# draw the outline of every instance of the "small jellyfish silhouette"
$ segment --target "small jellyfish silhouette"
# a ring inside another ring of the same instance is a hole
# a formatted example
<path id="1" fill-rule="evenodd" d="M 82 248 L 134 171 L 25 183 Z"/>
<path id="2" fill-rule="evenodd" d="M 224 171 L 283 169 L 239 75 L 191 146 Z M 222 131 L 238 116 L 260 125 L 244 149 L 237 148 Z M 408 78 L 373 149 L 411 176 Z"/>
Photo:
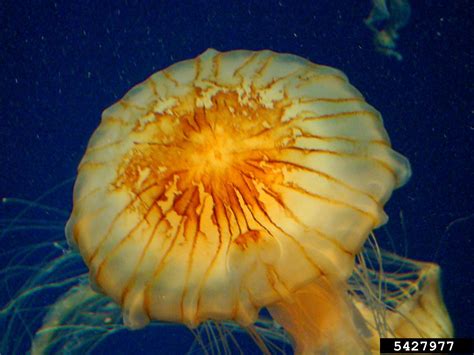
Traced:
<path id="1" fill-rule="evenodd" d="M 372 299 L 362 297 L 370 282 L 367 269 L 355 261 L 372 230 L 385 223 L 387 218 L 383 208 L 394 189 L 403 185 L 411 175 L 409 161 L 392 149 L 380 115 L 348 81 L 345 75 L 337 69 L 315 64 L 294 55 L 263 51 L 256 52 L 241 50 L 221 53 L 211 49 L 194 59 L 181 62 L 159 72 L 135 87 L 121 100 L 103 112 L 101 123 L 91 138 L 79 168 L 74 190 L 74 206 L 65 230 L 69 244 L 78 250 L 89 268 L 91 283 L 95 289 L 109 296 L 121 307 L 125 324 L 134 329 L 144 327 L 151 321 L 177 322 L 193 328 L 208 320 L 236 322 L 243 327 L 251 327 L 258 319 L 260 310 L 266 307 L 274 319 L 291 335 L 297 353 L 322 352 L 371 352 L 382 325 L 398 326 L 404 319 L 389 319 L 381 325 L 372 319 Z"/>
<path id="2" fill-rule="evenodd" d="M 399 61 L 403 59 L 402 55 L 396 50 L 396 42 L 399 36 L 398 31 L 407 25 L 409 21 L 411 13 L 411 7 L 408 0 L 372 0 L 373 7 L 369 16 L 365 21 L 366 25 L 374 32 L 374 43 L 377 51 L 385 55 L 394 57 Z"/>

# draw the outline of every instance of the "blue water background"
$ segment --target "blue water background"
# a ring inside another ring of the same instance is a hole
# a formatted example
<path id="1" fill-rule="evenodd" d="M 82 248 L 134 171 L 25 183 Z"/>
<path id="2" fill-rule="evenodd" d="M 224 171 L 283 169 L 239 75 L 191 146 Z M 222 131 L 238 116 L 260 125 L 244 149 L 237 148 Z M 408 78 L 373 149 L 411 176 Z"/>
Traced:
<path id="1" fill-rule="evenodd" d="M 471 0 L 413 2 L 411 22 L 400 32 L 399 49 L 405 59 L 400 62 L 375 52 L 371 32 L 362 24 L 371 7 L 370 1 L 146 1 L 57 1 L 22 1 L 4 0 L 0 9 L 0 195 L 31 199 L 73 175 L 91 134 L 98 125 L 102 111 L 122 96 L 134 85 L 160 69 L 178 61 L 194 57 L 210 47 L 220 50 L 245 49 L 269 49 L 297 54 L 317 63 L 326 64 L 343 70 L 371 104 L 381 111 L 394 148 L 410 159 L 414 176 L 405 187 L 395 192 L 386 209 L 391 219 L 387 227 L 393 238 L 391 243 L 381 231 L 379 241 L 385 247 L 412 258 L 438 262 L 443 270 L 443 293 L 458 336 L 474 336 L 474 283 L 473 260 L 474 210 L 473 27 L 471 18 L 474 8 Z M 118 354 L 133 343 L 143 354 L 157 351 L 153 334 L 142 333 L 137 337 L 115 338 L 111 345 Z M 71 209 L 71 192 L 65 191 L 50 202 L 65 209 Z M 185 335 L 172 333 L 167 335 L 168 340 L 180 343 Z"/>

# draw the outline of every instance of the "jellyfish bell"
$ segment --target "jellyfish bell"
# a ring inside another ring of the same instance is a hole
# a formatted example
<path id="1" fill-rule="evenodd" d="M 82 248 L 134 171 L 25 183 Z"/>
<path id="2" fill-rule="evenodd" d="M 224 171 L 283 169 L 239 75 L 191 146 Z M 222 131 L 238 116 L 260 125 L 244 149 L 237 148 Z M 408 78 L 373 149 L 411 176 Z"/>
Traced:
<path id="1" fill-rule="evenodd" d="M 234 320 L 244 327 L 256 322 L 261 307 L 267 307 L 272 315 L 293 337 L 297 352 L 342 351 L 349 349 L 370 350 L 366 340 L 370 335 L 361 313 L 349 298 L 347 281 L 354 269 L 354 260 L 371 231 L 387 221 L 383 206 L 395 188 L 403 185 L 411 177 L 408 160 L 392 149 L 380 115 L 349 82 L 340 70 L 312 63 L 297 56 L 266 51 L 234 51 L 221 53 L 211 49 L 194 59 L 181 62 L 159 72 L 135 87 L 121 100 L 103 112 L 101 123 L 91 138 L 79 168 L 74 190 L 74 207 L 66 228 L 68 243 L 79 251 L 88 267 L 93 286 L 120 304 L 126 326 L 139 329 L 153 320 L 177 322 L 194 327 L 207 320 Z"/>

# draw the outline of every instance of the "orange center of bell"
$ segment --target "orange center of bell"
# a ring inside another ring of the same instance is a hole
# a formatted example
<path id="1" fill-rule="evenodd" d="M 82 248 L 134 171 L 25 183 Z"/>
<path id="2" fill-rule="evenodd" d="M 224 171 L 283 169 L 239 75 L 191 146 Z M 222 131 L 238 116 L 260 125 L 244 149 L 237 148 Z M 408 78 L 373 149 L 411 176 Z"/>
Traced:
<path id="1" fill-rule="evenodd" d="M 190 158 L 189 160 L 191 169 L 199 180 L 209 178 L 218 178 L 225 174 L 230 169 L 231 169 L 239 149 L 239 142 L 234 139 L 221 127 L 215 127 L 213 130 L 209 129 L 205 129 L 199 132 L 195 132 L 192 136 L 189 143 L 186 144 Z"/>
<path id="2" fill-rule="evenodd" d="M 211 97 L 212 106 L 207 107 L 197 104 L 196 98 L 183 98 L 174 108 L 162 113 L 154 113 L 155 119 L 136 129 L 134 140 L 138 142 L 123 161 L 118 172 L 118 178 L 114 185 L 116 188 L 125 187 L 138 194 L 149 186 L 167 186 L 178 178 L 177 189 L 183 191 L 202 183 L 206 192 L 214 191 L 216 196 L 221 196 L 226 203 L 230 203 L 227 188 L 231 186 L 245 186 L 245 179 L 258 180 L 269 184 L 274 174 L 262 166 L 262 162 L 276 158 L 278 141 L 289 131 L 275 131 L 280 124 L 283 111 L 282 107 L 269 108 L 259 104 L 257 98 L 247 97 L 243 103 L 237 92 L 220 92 Z"/>

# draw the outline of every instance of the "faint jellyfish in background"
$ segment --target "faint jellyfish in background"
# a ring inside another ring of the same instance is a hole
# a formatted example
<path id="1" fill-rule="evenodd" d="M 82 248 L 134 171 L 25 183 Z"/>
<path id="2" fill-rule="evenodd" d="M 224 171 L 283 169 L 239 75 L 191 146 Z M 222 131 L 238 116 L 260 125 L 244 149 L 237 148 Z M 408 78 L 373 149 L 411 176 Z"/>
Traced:
<path id="1" fill-rule="evenodd" d="M 406 26 L 409 21 L 411 13 L 411 7 L 408 0 L 372 0 L 373 7 L 369 16 L 365 21 L 365 23 L 374 33 L 374 43 L 376 47 L 376 50 L 385 55 L 393 57 L 400 61 L 404 58 L 402 56 L 396 49 L 396 42 L 399 36 L 398 31 L 402 28 Z"/>

